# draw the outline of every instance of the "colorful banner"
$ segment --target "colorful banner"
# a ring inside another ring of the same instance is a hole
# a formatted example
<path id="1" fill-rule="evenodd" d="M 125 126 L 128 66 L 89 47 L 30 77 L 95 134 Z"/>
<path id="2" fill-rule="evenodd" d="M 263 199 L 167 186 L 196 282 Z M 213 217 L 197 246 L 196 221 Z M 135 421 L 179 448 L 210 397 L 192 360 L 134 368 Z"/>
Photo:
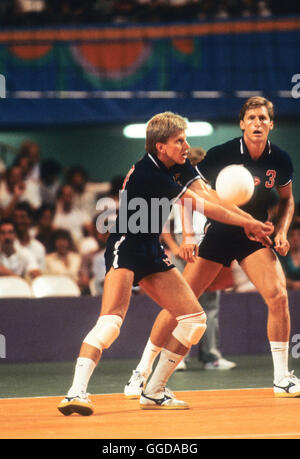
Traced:
<path id="1" fill-rule="evenodd" d="M 17 114 L 14 118 L 10 110 L 17 111 L 23 99 L 33 101 L 38 110 L 43 106 L 49 111 L 39 116 L 34 108 L 23 121 L 27 123 L 57 123 L 57 116 L 53 107 L 62 107 L 57 101 L 71 101 L 65 105 L 62 122 L 127 121 L 128 118 L 145 119 L 144 102 L 150 100 L 154 108 L 165 107 L 167 102 L 191 116 L 204 115 L 205 111 L 213 112 L 216 117 L 231 117 L 236 105 L 240 105 L 240 100 L 254 94 L 261 94 L 276 100 L 283 116 L 299 115 L 299 108 L 292 78 L 300 73 L 298 61 L 300 38 L 300 18 L 282 18 L 284 19 L 209 23 L 173 25 L 70 28 L 61 29 L 7 30 L 0 32 L 0 74 L 4 75 L 6 82 L 6 101 L 1 101 L 2 106 L 8 111 L 7 116 L 0 115 L 0 124 L 19 123 Z M 197 103 L 198 109 L 189 108 L 192 103 Z M 138 105 L 133 110 L 131 101 Z"/>

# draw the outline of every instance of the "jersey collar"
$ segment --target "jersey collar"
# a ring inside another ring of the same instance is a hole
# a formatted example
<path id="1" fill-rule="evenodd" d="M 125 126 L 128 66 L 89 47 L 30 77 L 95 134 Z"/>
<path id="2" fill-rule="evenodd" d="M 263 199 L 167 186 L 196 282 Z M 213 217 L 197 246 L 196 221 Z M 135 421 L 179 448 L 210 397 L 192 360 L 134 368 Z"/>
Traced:
<path id="1" fill-rule="evenodd" d="M 152 153 L 147 153 L 148 158 L 152 161 L 157 168 L 162 169 L 166 171 L 170 174 L 170 169 L 167 168 L 164 164 L 164 163 L 159 160 L 157 156 L 150 154 Z"/>
<path id="2" fill-rule="evenodd" d="M 240 151 L 241 155 L 244 155 L 246 153 L 250 156 L 248 149 L 244 140 L 243 135 L 240 139 Z M 262 156 L 265 154 L 271 154 L 271 144 L 270 140 L 268 140 L 264 151 L 263 152 L 261 156 Z"/>

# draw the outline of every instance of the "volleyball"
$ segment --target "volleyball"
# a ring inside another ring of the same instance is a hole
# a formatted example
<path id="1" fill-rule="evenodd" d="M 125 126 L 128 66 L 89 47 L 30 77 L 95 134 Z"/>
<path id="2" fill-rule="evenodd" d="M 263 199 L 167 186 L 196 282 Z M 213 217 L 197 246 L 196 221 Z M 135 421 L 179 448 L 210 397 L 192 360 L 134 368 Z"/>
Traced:
<path id="1" fill-rule="evenodd" d="M 253 194 L 254 190 L 254 180 L 252 175 L 247 168 L 242 165 L 229 165 L 221 170 L 218 175 L 216 181 L 216 191 L 219 197 L 224 200 L 236 205 L 239 206 L 246 204 L 251 198 Z"/>

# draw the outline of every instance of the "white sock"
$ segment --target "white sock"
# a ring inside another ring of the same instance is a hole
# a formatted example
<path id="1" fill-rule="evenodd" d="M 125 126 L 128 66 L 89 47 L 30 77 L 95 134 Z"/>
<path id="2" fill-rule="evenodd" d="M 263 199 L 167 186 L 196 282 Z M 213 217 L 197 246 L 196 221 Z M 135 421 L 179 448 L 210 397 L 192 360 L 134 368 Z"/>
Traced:
<path id="1" fill-rule="evenodd" d="M 273 361 L 274 371 L 274 382 L 277 383 L 288 375 L 289 371 L 288 370 L 288 362 L 289 346 L 289 342 L 270 342 L 271 349 Z"/>
<path id="2" fill-rule="evenodd" d="M 142 357 L 136 369 L 138 372 L 139 370 L 142 375 L 145 375 L 146 380 L 152 371 L 153 364 L 157 356 L 161 350 L 162 348 L 154 345 L 151 341 L 150 339 L 149 339 L 144 350 Z"/>
<path id="3" fill-rule="evenodd" d="M 146 394 L 153 394 L 164 391 L 166 386 L 167 382 L 172 374 L 175 370 L 177 366 L 183 358 L 183 356 L 174 353 L 168 350 L 163 348 L 161 351 L 160 358 L 152 376 L 146 388 Z"/>
<path id="4" fill-rule="evenodd" d="M 95 362 L 88 358 L 82 357 L 78 357 L 75 368 L 74 378 L 73 381 L 72 386 L 69 391 L 68 394 L 69 397 L 76 396 L 80 395 L 82 393 L 86 393 L 88 383 L 93 372 L 96 366 Z"/>

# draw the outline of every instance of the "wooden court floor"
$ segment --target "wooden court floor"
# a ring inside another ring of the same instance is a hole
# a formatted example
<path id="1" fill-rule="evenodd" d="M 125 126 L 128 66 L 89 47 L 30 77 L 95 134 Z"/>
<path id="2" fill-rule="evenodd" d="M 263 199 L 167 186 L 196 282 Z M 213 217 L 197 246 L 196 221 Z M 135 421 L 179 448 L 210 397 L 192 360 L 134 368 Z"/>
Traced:
<path id="1" fill-rule="evenodd" d="M 272 389 L 257 389 L 209 390 L 176 392 L 177 398 L 182 398 L 190 404 L 190 409 L 182 411 L 146 411 L 139 409 L 139 400 L 126 400 L 122 394 L 104 394 L 91 396 L 95 409 L 95 414 L 87 418 L 76 415 L 65 417 L 55 408 L 62 397 L 47 397 L 0 399 L 0 439 L 7 439 L 300 439 L 299 413 L 300 409 L 300 399 L 278 399 L 274 398 Z"/>

